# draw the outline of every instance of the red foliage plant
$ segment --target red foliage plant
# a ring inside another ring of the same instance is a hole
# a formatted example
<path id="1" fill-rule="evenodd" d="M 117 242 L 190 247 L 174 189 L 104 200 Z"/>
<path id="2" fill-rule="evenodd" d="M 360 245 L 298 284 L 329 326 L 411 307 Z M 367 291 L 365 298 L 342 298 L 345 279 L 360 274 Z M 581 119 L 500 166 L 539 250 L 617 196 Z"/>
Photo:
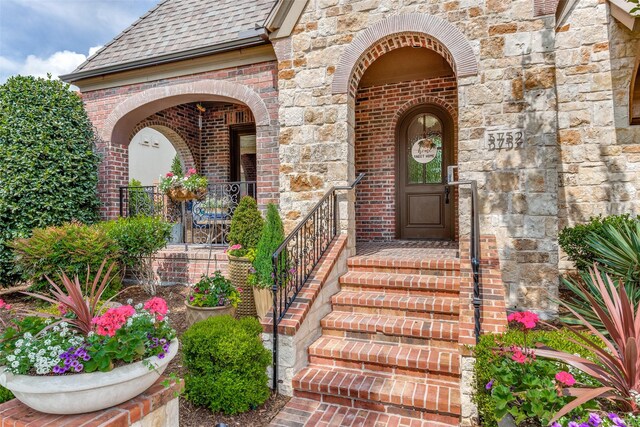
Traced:
<path id="1" fill-rule="evenodd" d="M 91 285 L 88 279 L 90 276 L 88 271 L 84 292 L 77 275 L 72 281 L 63 271 L 61 281 L 64 291 L 50 279 L 46 277 L 52 287 L 51 293 L 52 297 L 38 293 L 24 292 L 24 294 L 31 296 L 58 306 L 62 312 L 71 312 L 75 316 L 67 317 L 59 316 L 59 320 L 50 326 L 52 326 L 61 321 L 65 321 L 86 335 L 93 330 L 92 320 L 99 315 L 100 307 L 99 308 L 100 299 L 110 281 L 110 275 L 116 263 L 110 265 L 102 278 L 102 272 L 107 261 L 105 259 L 102 263 Z"/>
<path id="2" fill-rule="evenodd" d="M 564 325 L 576 337 L 572 341 L 594 355 L 596 360 L 595 362 L 579 356 L 541 346 L 535 351 L 538 356 L 563 362 L 591 376 L 602 385 L 598 387 L 575 387 L 562 389 L 563 394 L 577 397 L 555 414 L 553 422 L 577 407 L 595 398 L 603 398 L 616 401 L 621 405 L 623 410 L 638 413 L 640 409 L 632 394 L 640 392 L 640 306 L 634 313 L 634 306 L 623 286 L 616 287 L 607 274 L 605 281 L 601 272 L 596 268 L 589 270 L 592 279 L 603 299 L 602 306 L 582 286 L 578 285 L 589 300 L 591 308 L 600 320 L 608 333 L 607 337 L 566 304 L 562 304 L 589 330 L 588 334 L 571 325 Z M 599 338 L 604 344 L 604 348 L 589 337 L 590 333 Z"/>

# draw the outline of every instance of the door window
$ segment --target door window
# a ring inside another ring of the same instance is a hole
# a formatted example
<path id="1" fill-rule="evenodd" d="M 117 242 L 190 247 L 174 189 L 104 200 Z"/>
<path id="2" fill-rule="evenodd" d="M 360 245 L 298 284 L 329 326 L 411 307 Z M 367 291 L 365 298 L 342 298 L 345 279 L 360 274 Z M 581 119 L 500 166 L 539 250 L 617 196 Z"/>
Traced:
<path id="1" fill-rule="evenodd" d="M 441 122 L 434 114 L 424 113 L 417 116 L 412 120 L 407 129 L 407 140 L 408 142 L 405 155 L 407 159 L 407 184 L 441 184 L 443 181 L 442 158 L 443 160 L 443 127 Z"/>

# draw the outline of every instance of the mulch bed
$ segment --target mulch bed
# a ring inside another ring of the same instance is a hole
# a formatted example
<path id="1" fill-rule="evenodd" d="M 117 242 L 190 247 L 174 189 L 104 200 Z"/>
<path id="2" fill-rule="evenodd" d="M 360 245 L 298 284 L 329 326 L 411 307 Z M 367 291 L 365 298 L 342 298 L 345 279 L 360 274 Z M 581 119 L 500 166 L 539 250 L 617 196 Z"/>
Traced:
<path id="1" fill-rule="evenodd" d="M 180 400 L 180 427 L 188 427 L 215 426 L 220 422 L 229 426 L 256 427 L 266 427 L 288 401 L 290 397 L 279 395 L 269 397 L 262 407 L 234 416 L 228 416 L 220 414 L 215 414 L 205 408 L 199 408 L 182 398 Z M 161 287 L 157 288 L 157 296 L 164 298 L 167 302 L 170 311 L 169 318 L 179 337 L 184 333 L 187 328 L 185 307 L 184 302 L 188 293 L 188 287 L 176 285 L 175 286 Z M 145 301 L 151 297 L 139 286 L 126 287 L 117 299 L 124 304 L 128 299 L 132 300 L 134 305 Z M 2 295 L 3 300 L 19 311 L 33 307 L 33 301 L 20 294 Z M 184 377 L 186 370 L 183 365 L 180 352 L 167 367 L 166 374 L 174 373 L 179 377 Z M 6 312 L 0 311 L 0 317 L 7 322 L 9 317 Z"/>

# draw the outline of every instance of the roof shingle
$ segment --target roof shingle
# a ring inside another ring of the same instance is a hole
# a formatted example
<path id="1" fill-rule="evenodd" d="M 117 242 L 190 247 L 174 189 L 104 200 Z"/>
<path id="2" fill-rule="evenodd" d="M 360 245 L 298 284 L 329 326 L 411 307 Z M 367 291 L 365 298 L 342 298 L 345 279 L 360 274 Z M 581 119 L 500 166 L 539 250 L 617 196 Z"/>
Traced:
<path id="1" fill-rule="evenodd" d="M 98 69 L 180 52 L 196 48 L 215 45 L 239 39 L 242 33 L 253 30 L 263 25 L 277 0 L 163 0 L 77 68 L 73 73 Z"/>

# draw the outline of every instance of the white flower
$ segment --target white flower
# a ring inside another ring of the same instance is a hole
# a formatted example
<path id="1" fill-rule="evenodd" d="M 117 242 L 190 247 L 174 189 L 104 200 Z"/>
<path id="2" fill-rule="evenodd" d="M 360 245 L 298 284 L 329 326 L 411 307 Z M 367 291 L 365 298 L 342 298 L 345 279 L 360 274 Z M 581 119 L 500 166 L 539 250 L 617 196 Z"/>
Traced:
<path id="1" fill-rule="evenodd" d="M 6 359 L 7 359 L 8 362 L 12 362 L 16 360 L 16 356 L 12 355 L 8 355 Z"/>
<path id="2" fill-rule="evenodd" d="M 127 305 L 131 305 L 133 302 L 134 301 L 130 298 L 128 299 L 127 299 L 126 303 Z"/>
<path id="3" fill-rule="evenodd" d="M 46 339 L 44 342 L 44 344 L 48 346 L 49 345 L 51 344 L 51 340 L 50 339 Z"/>
<path id="4" fill-rule="evenodd" d="M 20 339 L 16 341 L 15 346 L 18 347 L 22 347 L 23 343 L 24 345 L 24 340 L 22 339 Z"/>
<path id="5" fill-rule="evenodd" d="M 143 308 L 143 304 L 142 303 L 138 303 L 137 305 L 136 303 L 135 309 L 138 310 L 142 309 Z"/>
<path id="6" fill-rule="evenodd" d="M 16 368 L 21 364 L 17 361 L 15 361 L 11 363 L 11 366 L 14 368 Z"/>
<path id="7" fill-rule="evenodd" d="M 15 356 L 16 355 L 19 355 L 21 353 L 21 349 L 20 348 L 16 348 L 14 351 Z"/>

